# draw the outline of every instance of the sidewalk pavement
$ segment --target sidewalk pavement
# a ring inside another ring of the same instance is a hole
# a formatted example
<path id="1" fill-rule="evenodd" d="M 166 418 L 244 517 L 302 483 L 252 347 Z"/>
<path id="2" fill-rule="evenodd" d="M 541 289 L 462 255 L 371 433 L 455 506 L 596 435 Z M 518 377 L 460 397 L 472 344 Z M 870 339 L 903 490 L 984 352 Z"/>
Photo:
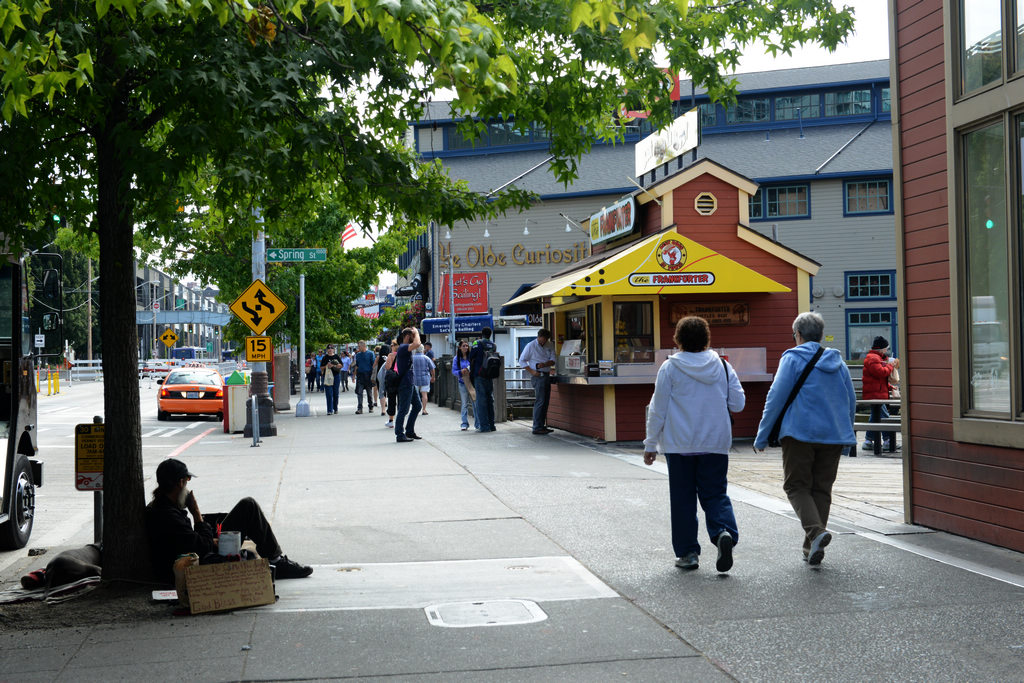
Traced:
<path id="1" fill-rule="evenodd" d="M 0 630 L 0 680 L 297 680 L 334 678 L 449 681 L 780 680 L 1021 680 L 1024 669 L 1024 562 L 1020 554 L 903 524 L 901 461 L 871 457 L 843 458 L 831 528 L 836 536 L 819 570 L 800 562 L 801 530 L 781 492 L 779 452 L 755 456 L 741 443 L 732 458 L 730 489 L 740 528 L 734 569 L 726 576 L 713 571 L 714 550 L 707 541 L 700 569 L 688 573 L 674 568 L 669 537 L 667 483 L 662 462 L 644 468 L 639 450 L 565 434 L 533 436 L 525 423 L 503 423 L 495 433 L 460 432 L 457 412 L 436 408 L 416 424 L 423 441 L 399 445 L 379 414 L 355 415 L 352 394 L 342 394 L 339 415 L 326 416 L 315 393 L 311 418 L 277 414 L 278 434 L 252 449 L 250 440 L 213 432 L 179 455 L 198 476 L 191 482 L 203 511 L 226 510 L 241 496 L 252 495 L 262 503 L 287 554 L 316 567 L 312 578 L 277 583 L 278 604 L 226 614 L 43 630 Z M 160 457 L 145 452 L 146 490 Z M 17 579 L 18 562 L 2 574 L 5 588 Z"/>

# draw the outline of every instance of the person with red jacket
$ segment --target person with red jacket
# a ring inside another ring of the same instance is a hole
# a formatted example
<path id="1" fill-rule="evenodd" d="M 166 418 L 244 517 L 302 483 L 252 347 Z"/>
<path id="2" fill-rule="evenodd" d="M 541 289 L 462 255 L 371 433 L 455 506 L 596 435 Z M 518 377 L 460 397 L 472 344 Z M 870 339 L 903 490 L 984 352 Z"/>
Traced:
<path id="1" fill-rule="evenodd" d="M 876 399 L 886 399 L 890 398 L 889 380 L 893 371 L 899 367 L 899 359 L 890 359 L 889 343 L 883 336 L 876 336 L 871 349 L 864 359 L 862 379 L 862 396 L 863 400 Z M 888 417 L 889 413 L 886 404 L 871 405 L 870 422 L 877 423 Z M 864 451 L 873 450 L 875 440 L 881 437 L 879 432 L 868 431 L 866 435 L 866 440 L 863 447 Z M 895 432 L 886 432 L 887 445 L 894 442 L 896 436 Z"/>

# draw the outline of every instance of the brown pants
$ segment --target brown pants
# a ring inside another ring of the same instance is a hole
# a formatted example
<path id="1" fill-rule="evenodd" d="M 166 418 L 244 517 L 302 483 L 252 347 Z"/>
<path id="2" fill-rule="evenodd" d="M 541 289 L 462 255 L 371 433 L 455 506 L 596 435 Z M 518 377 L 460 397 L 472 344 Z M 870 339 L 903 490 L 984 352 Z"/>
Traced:
<path id="1" fill-rule="evenodd" d="M 804 556 L 808 554 L 812 540 L 826 529 L 830 511 L 832 486 L 836 478 L 843 445 L 807 443 L 786 436 L 782 441 L 782 449 L 785 492 L 805 531 L 803 546 Z"/>

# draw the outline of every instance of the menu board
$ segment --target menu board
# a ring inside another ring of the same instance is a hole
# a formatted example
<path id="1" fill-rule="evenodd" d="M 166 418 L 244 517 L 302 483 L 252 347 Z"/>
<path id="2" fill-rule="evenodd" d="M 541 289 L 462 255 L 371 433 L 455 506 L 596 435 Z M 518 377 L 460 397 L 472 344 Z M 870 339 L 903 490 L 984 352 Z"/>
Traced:
<path id="1" fill-rule="evenodd" d="M 749 307 L 748 303 L 730 302 L 684 303 L 678 302 L 671 305 L 671 321 L 673 325 L 681 318 L 689 316 L 697 316 L 705 319 L 710 326 L 744 326 L 749 324 Z"/>

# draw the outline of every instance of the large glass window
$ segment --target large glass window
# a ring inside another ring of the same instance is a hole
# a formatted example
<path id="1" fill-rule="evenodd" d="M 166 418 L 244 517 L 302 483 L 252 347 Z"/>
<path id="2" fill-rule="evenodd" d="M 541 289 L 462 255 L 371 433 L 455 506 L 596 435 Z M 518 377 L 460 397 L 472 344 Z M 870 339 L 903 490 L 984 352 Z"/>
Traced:
<path id="1" fill-rule="evenodd" d="M 1008 358 L 1008 255 L 1007 250 L 1005 141 L 1002 121 L 963 135 L 964 234 L 966 301 L 971 323 L 967 356 L 970 380 L 968 395 L 969 408 L 981 411 L 1008 414 L 1010 407 L 1010 389 L 1007 375 L 1003 371 L 1002 358 Z"/>
<path id="2" fill-rule="evenodd" d="M 748 98 L 741 99 L 734 105 L 729 107 L 726 111 L 727 123 L 731 124 L 740 123 L 749 123 L 767 121 L 770 119 L 770 100 L 767 98 Z"/>
<path id="3" fill-rule="evenodd" d="M 770 187 L 765 190 L 765 204 L 766 214 L 768 218 L 781 217 L 809 217 L 808 185 L 802 185 L 786 186 Z"/>
<path id="4" fill-rule="evenodd" d="M 849 181 L 844 183 L 845 199 L 845 214 L 851 214 L 891 213 L 890 194 L 890 180 L 868 180 L 866 181 Z"/>
<path id="5" fill-rule="evenodd" d="M 872 114 L 871 89 L 862 89 L 825 93 L 825 116 L 839 116 L 868 115 Z"/>
<path id="6" fill-rule="evenodd" d="M 654 363 L 653 303 L 648 302 L 618 302 L 613 304 L 615 361 L 619 363 Z"/>
<path id="7" fill-rule="evenodd" d="M 891 92 L 889 87 L 883 87 L 880 92 L 880 111 L 883 112 L 891 112 Z"/>
<path id="8" fill-rule="evenodd" d="M 780 96 L 775 99 L 775 120 L 794 120 L 820 117 L 820 97 L 816 95 L 804 95 L 802 96 Z"/>
<path id="9" fill-rule="evenodd" d="M 961 87 L 964 94 L 1002 79 L 1002 19 L 1001 8 L 1002 0 L 961 0 L 960 7 L 962 20 L 961 41 Z"/>

